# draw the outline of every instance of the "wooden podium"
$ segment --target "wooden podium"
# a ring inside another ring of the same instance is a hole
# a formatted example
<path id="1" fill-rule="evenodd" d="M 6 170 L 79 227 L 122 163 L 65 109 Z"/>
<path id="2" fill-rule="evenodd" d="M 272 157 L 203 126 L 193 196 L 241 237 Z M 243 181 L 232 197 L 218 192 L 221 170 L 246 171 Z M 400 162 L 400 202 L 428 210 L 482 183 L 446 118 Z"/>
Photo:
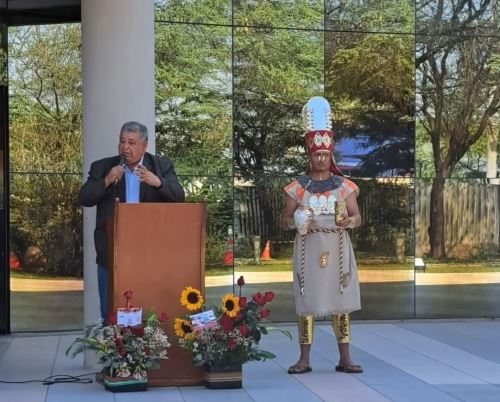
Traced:
<path id="1" fill-rule="evenodd" d="M 143 307 L 143 313 L 153 308 L 159 313 L 164 311 L 168 316 L 165 328 L 171 344 L 167 354 L 168 359 L 162 361 L 160 369 L 148 371 L 149 386 L 176 386 L 199 385 L 203 383 L 203 371 L 192 366 L 190 356 L 178 347 L 173 325 L 175 317 L 186 314 L 187 310 L 180 303 L 181 292 L 184 287 L 191 286 L 204 292 L 204 261 L 206 204 L 198 203 L 140 203 L 134 204 L 116 203 L 113 217 L 107 224 L 109 283 L 108 311 L 115 311 L 119 307 L 124 307 L 125 301 L 123 293 L 130 288 L 135 294 L 131 304 Z"/>

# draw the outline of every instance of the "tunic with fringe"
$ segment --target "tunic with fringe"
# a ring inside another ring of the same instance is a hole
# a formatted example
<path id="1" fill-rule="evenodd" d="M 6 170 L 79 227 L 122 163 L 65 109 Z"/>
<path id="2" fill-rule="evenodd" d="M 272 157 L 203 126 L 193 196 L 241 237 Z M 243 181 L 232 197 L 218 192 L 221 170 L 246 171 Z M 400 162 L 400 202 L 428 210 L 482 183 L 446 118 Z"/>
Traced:
<path id="1" fill-rule="evenodd" d="M 334 314 L 343 314 L 361 309 L 359 284 L 356 263 L 351 242 L 347 230 L 340 229 L 335 225 L 334 200 L 344 200 L 353 192 L 359 193 L 358 187 L 351 181 L 345 178 L 334 175 L 323 181 L 314 181 L 308 176 L 301 176 L 285 187 L 285 192 L 300 205 L 312 207 L 314 212 L 308 234 L 304 235 L 296 234 L 293 255 L 293 268 L 295 307 L 298 315 L 311 315 L 319 317 Z M 342 271 L 341 267 L 340 248 L 342 244 Z M 303 236 L 306 246 L 302 249 Z"/>

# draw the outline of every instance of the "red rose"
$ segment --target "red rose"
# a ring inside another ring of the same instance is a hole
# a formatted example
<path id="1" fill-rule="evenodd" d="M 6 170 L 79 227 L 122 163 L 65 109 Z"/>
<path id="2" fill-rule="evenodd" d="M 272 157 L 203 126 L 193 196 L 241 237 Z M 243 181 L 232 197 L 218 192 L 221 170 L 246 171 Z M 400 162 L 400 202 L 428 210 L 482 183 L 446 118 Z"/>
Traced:
<path id="1" fill-rule="evenodd" d="M 118 353 L 121 354 L 119 355 L 123 357 L 127 355 L 127 351 L 124 347 L 120 347 L 118 351 Z"/>
<path id="2" fill-rule="evenodd" d="M 249 334 L 250 331 L 247 325 L 243 324 L 239 326 L 239 331 L 242 336 L 245 337 Z"/>
<path id="3" fill-rule="evenodd" d="M 128 290 L 124 292 L 123 295 L 126 299 L 127 300 L 129 300 L 133 298 L 133 292 L 132 290 Z"/>
<path id="4" fill-rule="evenodd" d="M 123 345 L 123 341 L 121 337 L 116 337 L 113 342 L 114 342 L 114 344 L 118 346 L 122 346 Z"/>
<path id="5" fill-rule="evenodd" d="M 144 347 L 144 351 L 143 349 L 145 355 L 149 355 L 150 353 L 150 349 L 148 347 Z"/>
<path id="6" fill-rule="evenodd" d="M 261 318 L 265 318 L 269 317 L 270 313 L 270 310 L 266 308 L 265 308 L 261 310 L 260 315 Z"/>
<path id="7" fill-rule="evenodd" d="M 230 317 L 225 314 L 223 315 L 222 315 L 219 321 L 221 325 L 226 333 L 230 332 L 233 328 L 233 323 Z"/>
<path id="8" fill-rule="evenodd" d="M 240 297 L 239 300 L 239 307 L 242 308 L 246 308 L 247 304 L 247 298 L 245 297 Z"/>
<path id="9" fill-rule="evenodd" d="M 142 337 L 144 334 L 144 327 L 141 325 L 136 325 L 138 326 L 130 327 L 131 331 L 134 335 L 138 337 Z"/>
<path id="10" fill-rule="evenodd" d="M 243 276 L 240 276 L 238 280 L 237 279 L 237 284 L 240 288 L 241 287 L 245 285 L 245 281 Z"/>
<path id="11" fill-rule="evenodd" d="M 263 305 L 261 304 L 265 303 L 265 299 L 263 299 L 262 294 L 259 292 L 258 292 L 254 294 L 252 298 L 253 298 L 253 301 L 259 305 Z"/>
<path id="12" fill-rule="evenodd" d="M 266 301 L 266 302 L 270 302 L 274 299 L 275 295 L 274 292 L 270 291 L 266 292 L 264 297 Z"/>
<path id="13" fill-rule="evenodd" d="M 265 303 L 266 305 L 266 297 L 261 294 L 263 293 L 258 292 L 253 295 L 253 301 L 258 304 L 256 305 L 263 306 Z"/>
<path id="14" fill-rule="evenodd" d="M 168 318 L 167 314 L 165 312 L 161 312 L 158 317 L 158 320 L 161 322 L 165 322 Z"/>
<path id="15" fill-rule="evenodd" d="M 117 318 L 115 313 L 109 313 L 108 316 L 108 323 L 111 325 L 115 325 L 117 322 Z"/>
<path id="16" fill-rule="evenodd" d="M 227 345 L 230 350 L 232 350 L 236 349 L 237 345 L 235 340 L 234 339 L 230 337 L 227 341 Z"/>

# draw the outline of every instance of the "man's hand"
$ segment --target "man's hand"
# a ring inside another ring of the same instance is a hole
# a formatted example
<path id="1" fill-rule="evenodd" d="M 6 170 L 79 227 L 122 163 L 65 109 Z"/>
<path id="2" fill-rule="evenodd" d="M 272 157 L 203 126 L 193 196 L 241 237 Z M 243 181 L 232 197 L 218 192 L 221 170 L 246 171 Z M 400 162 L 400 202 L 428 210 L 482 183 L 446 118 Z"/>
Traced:
<path id="1" fill-rule="evenodd" d="M 135 170 L 138 175 L 140 182 L 143 182 L 155 188 L 160 188 L 162 184 L 162 183 L 158 176 L 157 176 L 142 165 L 138 165 Z"/>
<path id="2" fill-rule="evenodd" d="M 124 168 L 120 165 L 115 165 L 109 172 L 105 178 L 105 182 L 106 188 L 118 181 L 122 179 L 124 175 Z"/>
<path id="3" fill-rule="evenodd" d="M 336 221 L 336 226 L 346 229 L 349 223 L 348 215 L 346 211 L 344 214 L 344 218 L 341 220 L 340 221 Z"/>

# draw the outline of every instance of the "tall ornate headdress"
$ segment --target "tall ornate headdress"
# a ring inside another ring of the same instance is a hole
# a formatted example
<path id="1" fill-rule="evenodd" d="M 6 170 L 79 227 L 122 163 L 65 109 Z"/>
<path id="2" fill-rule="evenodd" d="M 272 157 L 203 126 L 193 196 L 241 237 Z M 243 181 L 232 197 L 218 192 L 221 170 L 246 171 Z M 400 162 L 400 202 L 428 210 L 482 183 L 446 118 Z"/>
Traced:
<path id="1" fill-rule="evenodd" d="M 333 158 L 333 152 L 334 148 L 333 143 L 332 118 L 331 109 L 328 102 L 324 97 L 316 96 L 310 99 L 304 106 L 302 110 L 302 115 L 303 127 L 305 131 L 305 145 L 309 156 L 314 152 L 322 150 L 330 151 L 332 156 L 330 167 L 330 171 L 336 175 L 343 176 L 342 172 L 337 167 Z"/>

